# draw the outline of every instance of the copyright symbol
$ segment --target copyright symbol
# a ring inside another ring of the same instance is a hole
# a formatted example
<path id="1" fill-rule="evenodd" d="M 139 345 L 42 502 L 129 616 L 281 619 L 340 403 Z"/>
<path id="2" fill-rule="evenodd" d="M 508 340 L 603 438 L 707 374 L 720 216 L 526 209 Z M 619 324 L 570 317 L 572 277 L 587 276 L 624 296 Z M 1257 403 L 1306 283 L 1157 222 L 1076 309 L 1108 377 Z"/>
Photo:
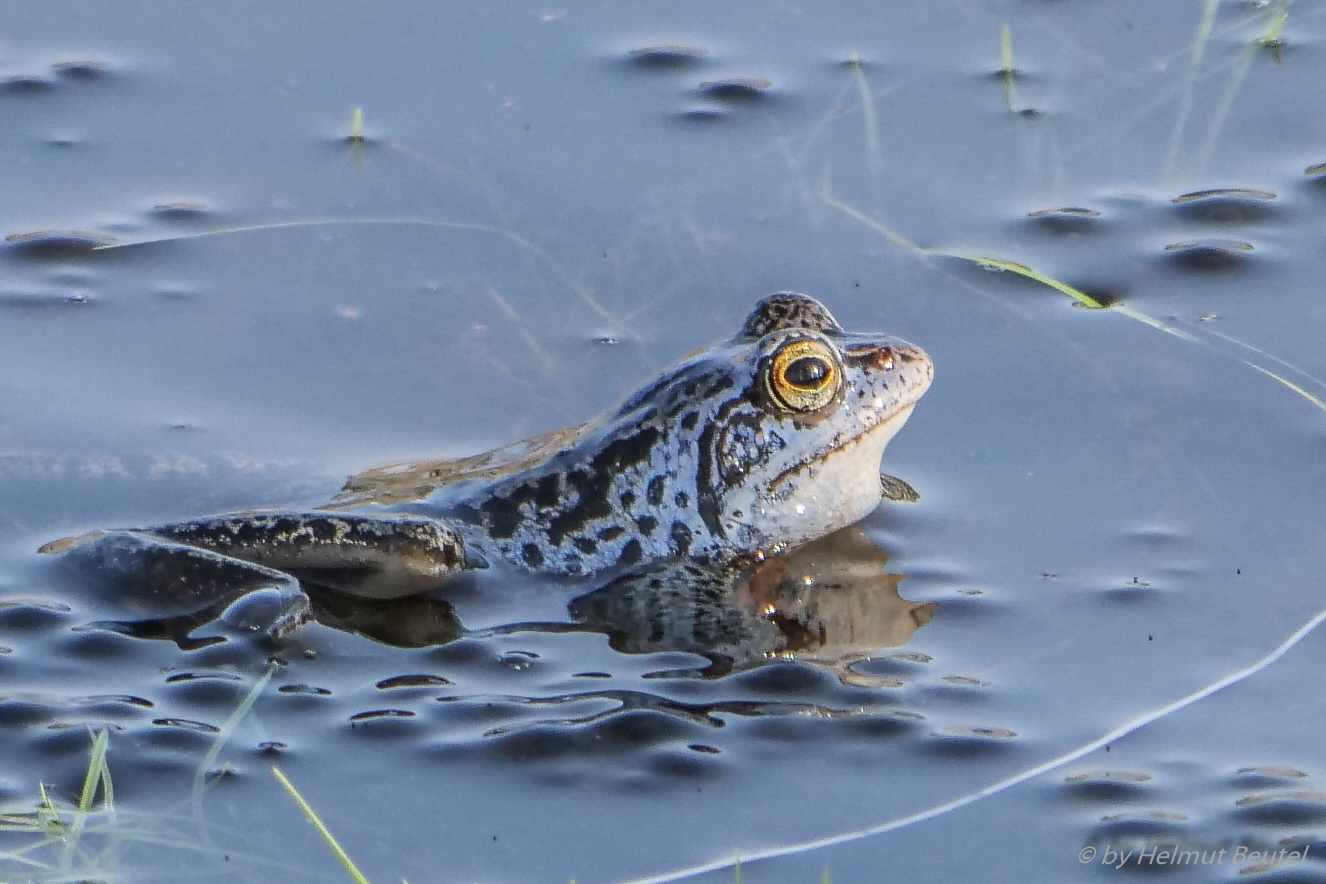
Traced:
<path id="1" fill-rule="evenodd" d="M 1079 853 L 1079 862 L 1085 864 L 1092 862 L 1096 854 L 1096 848 L 1093 846 L 1085 846 Z"/>

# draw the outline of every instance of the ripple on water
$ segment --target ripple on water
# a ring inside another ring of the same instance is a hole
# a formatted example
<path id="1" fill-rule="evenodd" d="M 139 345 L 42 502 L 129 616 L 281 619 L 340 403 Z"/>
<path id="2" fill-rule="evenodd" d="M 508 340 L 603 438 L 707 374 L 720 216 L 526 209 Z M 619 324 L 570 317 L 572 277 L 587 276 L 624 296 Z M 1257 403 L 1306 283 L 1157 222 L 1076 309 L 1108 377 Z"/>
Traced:
<path id="1" fill-rule="evenodd" d="M 1199 273 L 1225 273 L 1246 269 L 1252 260 L 1257 247 L 1247 240 L 1209 238 L 1183 241 L 1166 244 L 1164 248 L 1164 260 L 1172 267 L 1178 270 Z"/>
<path id="2" fill-rule="evenodd" d="M 1028 213 L 1027 217 L 1034 229 L 1047 234 L 1063 237 L 1076 237 L 1101 232 L 1104 224 L 1102 213 L 1094 209 L 1082 207 L 1064 207 L 1060 208 L 1036 210 Z"/>
<path id="3" fill-rule="evenodd" d="M 946 758 L 969 761 L 1008 752 L 1015 746 L 1018 736 L 1016 732 L 1002 727 L 961 725 L 955 725 L 940 731 L 933 731 L 924 741 L 924 748 L 927 753 Z"/>
<path id="4" fill-rule="evenodd" d="M 64 626 L 70 621 L 71 608 L 61 603 L 18 598 L 11 598 L 0 602 L 0 633 L 13 636 L 35 636 L 51 632 Z"/>
<path id="5" fill-rule="evenodd" d="M 1075 802 L 1090 804 L 1095 803 L 1112 806 L 1121 803 L 1135 803 L 1155 796 L 1151 774 L 1135 771 L 1106 770 L 1085 772 L 1068 776 L 1063 780 L 1063 788 L 1068 797 Z"/>
<path id="6" fill-rule="evenodd" d="M 1275 219 L 1278 213 L 1274 202 L 1277 198 L 1276 194 L 1269 191 L 1234 188 L 1206 190 L 1184 194 L 1172 199 L 1173 213 L 1179 218 L 1186 222 L 1210 226 L 1231 226 L 1264 223 Z"/>
<path id="7" fill-rule="evenodd" d="M 679 44 L 657 44 L 633 48 L 627 51 L 626 58 L 631 64 L 644 69 L 665 71 L 694 67 L 703 61 L 709 53 L 705 47 Z"/>
<path id="8" fill-rule="evenodd" d="M 94 232 L 71 230 L 47 230 L 12 234 L 4 239 L 11 254 L 38 261 L 60 261 L 87 255 L 97 249 L 114 244 L 116 239 L 108 235 Z"/>
<path id="9" fill-rule="evenodd" d="M 730 105 L 749 104 L 765 100 L 774 94 L 774 85 L 771 80 L 763 77 L 754 76 L 718 79 L 702 82 L 697 88 L 696 92 L 699 97 L 707 101 Z"/>

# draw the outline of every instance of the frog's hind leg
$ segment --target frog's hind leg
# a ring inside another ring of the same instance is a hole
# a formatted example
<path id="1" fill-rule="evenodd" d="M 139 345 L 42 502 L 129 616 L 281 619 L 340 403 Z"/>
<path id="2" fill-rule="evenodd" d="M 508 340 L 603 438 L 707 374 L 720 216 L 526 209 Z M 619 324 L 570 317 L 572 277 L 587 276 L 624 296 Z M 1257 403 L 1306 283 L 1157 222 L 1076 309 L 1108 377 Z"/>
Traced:
<path id="1" fill-rule="evenodd" d="M 277 570 L 143 531 L 99 531 L 45 545 L 40 552 L 63 555 L 64 563 L 78 571 L 80 582 L 92 582 L 106 602 L 132 619 L 119 625 L 126 627 L 150 623 L 162 624 L 166 633 L 186 633 L 198 624 L 216 619 L 242 634 L 279 639 L 310 618 L 309 600 L 295 577 Z"/>
<path id="2" fill-rule="evenodd" d="M 307 582 L 364 598 L 389 599 L 413 595 L 436 588 L 463 571 L 487 565 L 477 555 L 467 555 L 463 541 L 455 531 L 436 520 L 415 517 L 376 518 L 353 514 L 320 512 L 312 513 L 253 513 L 209 518 L 154 528 L 151 533 L 177 543 L 185 544 L 297 576 Z"/>

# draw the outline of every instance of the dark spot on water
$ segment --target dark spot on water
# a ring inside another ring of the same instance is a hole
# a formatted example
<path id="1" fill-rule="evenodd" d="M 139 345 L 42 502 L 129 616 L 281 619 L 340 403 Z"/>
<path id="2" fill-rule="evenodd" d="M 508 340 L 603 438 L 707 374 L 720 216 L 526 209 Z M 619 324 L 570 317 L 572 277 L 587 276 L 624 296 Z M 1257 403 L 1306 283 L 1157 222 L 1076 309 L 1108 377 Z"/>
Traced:
<path id="1" fill-rule="evenodd" d="M 1103 283 L 1075 283 L 1074 287 L 1083 294 L 1091 298 L 1103 308 L 1108 308 L 1123 301 L 1125 290 L 1122 286 L 1113 286 Z M 1089 308 L 1089 305 L 1075 299 L 1071 305 L 1078 308 Z"/>
<path id="2" fill-rule="evenodd" d="M 54 81 L 40 75 L 32 74 L 14 74 L 0 78 L 0 90 L 17 95 L 31 95 L 46 92 L 54 86 Z"/>
<path id="3" fill-rule="evenodd" d="M 932 733 L 925 741 L 925 750 L 931 754 L 957 760 L 973 760 L 1006 751 L 1015 743 L 1017 734 L 1004 728 L 988 727 L 955 726 L 941 733 Z"/>
<path id="4" fill-rule="evenodd" d="M 1166 260 L 1177 269 L 1196 272 L 1227 272 L 1240 269 L 1246 265 L 1256 248 L 1252 243 L 1240 240 L 1203 240 L 1174 243 L 1165 246 Z"/>
<path id="5" fill-rule="evenodd" d="M 349 721 L 353 724 L 380 719 L 407 718 L 414 718 L 416 714 L 412 711 L 396 709 L 381 709 L 362 712 L 354 714 L 349 717 Z"/>
<path id="6" fill-rule="evenodd" d="M 734 681 L 743 688 L 757 694 L 792 695 L 800 695 L 812 693 L 819 689 L 827 689 L 831 683 L 830 677 L 822 671 L 803 664 L 787 662 L 775 662 L 760 667 L 751 672 L 736 676 Z"/>
<path id="7" fill-rule="evenodd" d="M 573 732 L 545 727 L 537 727 L 498 738 L 495 747 L 505 759 L 512 761 L 526 763 L 546 761 L 575 754 L 579 742 Z"/>
<path id="8" fill-rule="evenodd" d="M 209 723 L 188 719 L 171 717 L 154 719 L 151 724 L 158 727 L 173 728 L 207 734 L 220 733 L 220 728 Z"/>
<path id="9" fill-rule="evenodd" d="M 415 719 L 416 715 L 413 711 L 393 708 L 364 711 L 350 716 L 348 722 L 351 732 L 357 736 L 388 740 L 400 739 L 415 736 L 421 727 Z"/>
<path id="10" fill-rule="evenodd" d="M 648 484 L 646 494 L 648 503 L 654 506 L 660 506 L 663 501 L 666 483 L 666 476 L 659 475 L 652 478 Z"/>
<path id="11" fill-rule="evenodd" d="M 453 685 L 453 682 L 441 676 L 425 674 L 412 674 L 395 676 L 378 681 L 375 686 L 380 690 L 391 690 L 401 688 L 415 688 Z"/>
<path id="12" fill-rule="evenodd" d="M 521 553 L 523 561 L 531 568 L 538 569 L 542 567 L 545 561 L 544 555 L 538 546 L 533 543 L 525 543 L 522 548 Z"/>
<path id="13" fill-rule="evenodd" d="M 1 700 L 0 705 L 0 728 L 27 728 L 46 723 L 55 718 L 59 714 L 59 710 L 46 705 L 16 700 Z"/>
<path id="14" fill-rule="evenodd" d="M 136 652 L 133 639 L 120 633 L 98 630 L 74 634 L 61 642 L 61 652 L 69 657 L 89 661 L 101 661 L 132 658 Z"/>
<path id="15" fill-rule="evenodd" d="M 643 68 L 666 70 L 679 69 L 697 64 L 709 53 L 704 47 L 675 45 L 658 45 L 635 48 L 628 51 L 628 57 L 631 62 Z"/>
<path id="16" fill-rule="evenodd" d="M 1147 774 L 1125 771 L 1094 771 L 1067 777 L 1064 782 L 1064 789 L 1070 799 L 1082 802 L 1111 804 L 1143 800 L 1155 790 L 1146 785 L 1152 778 Z"/>
<path id="17" fill-rule="evenodd" d="M 1063 236 L 1077 236 L 1098 232 L 1102 227 L 1101 213 L 1092 209 L 1075 207 L 1048 209 L 1030 212 L 1027 216 L 1038 230 L 1054 235 Z"/>
<path id="18" fill-rule="evenodd" d="M 636 564 L 642 559 L 642 548 L 638 539 L 633 538 L 623 545 L 617 564 L 620 566 L 628 566 Z"/>
<path id="19" fill-rule="evenodd" d="M 914 732 L 921 726 L 919 717 L 910 717 L 906 715 L 894 714 L 889 715 L 870 714 L 866 715 L 856 715 L 841 721 L 838 725 L 843 733 L 871 741 L 879 739 L 894 739 Z"/>
<path id="20" fill-rule="evenodd" d="M 744 77 L 710 81 L 699 84 L 698 93 L 708 100 L 726 104 L 743 104 L 756 102 L 770 95 L 774 84 L 766 78 L 754 77 Z"/>
<path id="21" fill-rule="evenodd" d="M 1230 785 L 1237 788 L 1250 789 L 1262 789 L 1287 785 L 1307 777 L 1305 772 L 1293 768 L 1281 767 L 1263 767 L 1240 768 L 1231 780 Z"/>
<path id="22" fill-rule="evenodd" d="M 60 627 L 67 619 L 70 609 L 62 605 L 49 605 L 34 601 L 9 601 L 0 603 L 0 631 L 18 634 L 31 634 L 53 630 Z"/>
<path id="23" fill-rule="evenodd" d="M 701 757 L 697 754 L 665 750 L 660 750 L 652 755 L 648 763 L 649 770 L 656 775 L 672 780 L 679 779 L 691 780 L 711 777 L 718 773 L 717 762 L 708 757 Z"/>
<path id="24" fill-rule="evenodd" d="M 648 536 L 652 534 L 653 530 L 657 527 L 658 521 L 655 517 L 646 515 L 636 518 L 635 523 L 637 528 L 643 535 Z"/>
<path id="25" fill-rule="evenodd" d="M 200 203 L 184 202 L 158 204 L 152 208 L 152 215 L 162 221 L 177 223 L 197 222 L 209 219 L 212 213 L 206 206 Z"/>
<path id="26" fill-rule="evenodd" d="M 727 116 L 727 112 L 721 107 L 714 105 L 693 105 L 682 110 L 678 115 L 684 121 L 700 123 L 708 123 L 721 121 Z"/>
<path id="27" fill-rule="evenodd" d="M 1261 826 L 1294 826 L 1317 825 L 1326 822 L 1326 795 L 1317 792 L 1301 791 L 1285 791 L 1249 795 L 1235 801 L 1235 815 L 1243 823 Z"/>
<path id="28" fill-rule="evenodd" d="M 222 711 L 231 711 L 241 703 L 248 690 L 246 686 L 237 681 L 206 679 L 199 679 L 176 683 L 170 692 L 172 701 L 206 709 Z"/>
<path id="29" fill-rule="evenodd" d="M 93 59 L 76 59 L 56 63 L 52 65 L 52 70 L 60 75 L 73 80 L 93 80 L 101 78 L 108 72 L 110 65 L 106 62 Z"/>
<path id="30" fill-rule="evenodd" d="M 36 260 L 57 260 L 86 255 L 97 249 L 114 244 L 116 240 L 110 236 L 84 231 L 51 230 L 14 234 L 5 237 L 5 242 L 13 253 Z"/>
<path id="31" fill-rule="evenodd" d="M 277 691 L 282 694 L 292 695 L 315 696 L 331 696 L 333 692 L 327 689 L 302 683 L 281 685 Z"/>
<path id="32" fill-rule="evenodd" d="M 1216 226 L 1233 225 L 1263 222 L 1274 217 L 1276 209 L 1273 203 L 1277 194 L 1266 191 L 1239 189 L 1218 189 L 1185 194 L 1172 200 L 1174 213 L 1185 221 Z"/>

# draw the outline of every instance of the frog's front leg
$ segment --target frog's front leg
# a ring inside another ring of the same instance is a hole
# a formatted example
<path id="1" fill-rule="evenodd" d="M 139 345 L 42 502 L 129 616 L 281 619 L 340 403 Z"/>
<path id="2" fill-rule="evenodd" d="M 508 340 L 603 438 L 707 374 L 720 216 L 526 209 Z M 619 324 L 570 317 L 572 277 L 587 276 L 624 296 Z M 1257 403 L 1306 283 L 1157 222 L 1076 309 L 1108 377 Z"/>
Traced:
<path id="1" fill-rule="evenodd" d="M 362 598 L 391 599 L 418 594 L 438 587 L 460 572 L 487 565 L 479 556 L 468 554 L 460 534 L 436 520 L 419 517 L 375 518 L 351 513 L 317 512 L 313 513 L 253 513 L 209 518 L 154 528 L 150 533 L 174 542 L 204 549 L 232 558 L 295 575 L 310 584 L 324 586 Z"/>

